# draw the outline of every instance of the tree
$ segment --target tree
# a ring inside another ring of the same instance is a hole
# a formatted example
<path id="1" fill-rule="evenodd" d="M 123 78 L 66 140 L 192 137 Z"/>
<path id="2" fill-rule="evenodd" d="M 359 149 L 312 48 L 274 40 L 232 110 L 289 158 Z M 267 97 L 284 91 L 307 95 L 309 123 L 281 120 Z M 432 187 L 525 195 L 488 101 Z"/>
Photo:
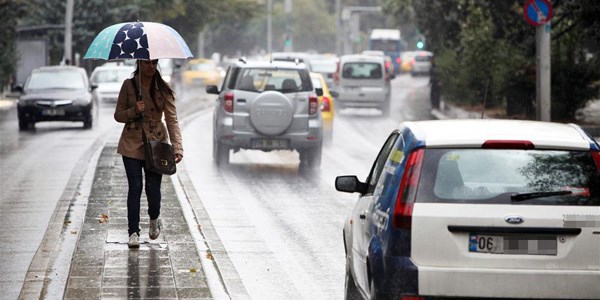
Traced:
<path id="1" fill-rule="evenodd" d="M 16 30 L 18 19 L 25 15 L 26 7 L 24 0 L 16 0 L 14 1 L 9 1 L 6 3 L 0 4 L 0 15 L 3 16 L 3 20 L 0 26 L 0 36 L 3 36 L 0 40 L 0 91 L 3 91 L 5 86 L 11 83 L 13 75 L 16 71 L 16 59 L 17 55 L 16 50 L 16 40 L 17 32 Z"/>
<path id="2" fill-rule="evenodd" d="M 524 0 L 518 2 L 481 0 L 417 1 L 410 0 L 385 0 L 385 11 L 409 24 L 413 23 L 427 39 L 429 49 L 435 53 L 437 67 L 440 71 L 440 78 L 444 85 L 442 92 L 444 99 L 457 103 L 472 104 L 481 103 L 484 92 L 487 91 L 488 105 L 498 106 L 505 105 L 507 112 L 532 117 L 535 103 L 535 28 L 523 20 Z M 564 0 L 553 2 L 554 16 L 552 26 L 552 118 L 561 120 L 572 119 L 575 111 L 591 98 L 598 96 L 599 85 L 594 83 L 600 79 L 599 62 L 600 21 L 597 17 L 600 13 L 600 3 L 593 1 Z"/>

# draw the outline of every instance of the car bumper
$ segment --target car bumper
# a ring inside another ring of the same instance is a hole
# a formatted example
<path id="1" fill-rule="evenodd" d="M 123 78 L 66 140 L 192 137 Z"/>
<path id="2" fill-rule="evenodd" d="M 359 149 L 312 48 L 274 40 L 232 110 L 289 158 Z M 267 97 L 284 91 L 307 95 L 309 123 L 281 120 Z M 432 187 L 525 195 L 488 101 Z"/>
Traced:
<path id="1" fill-rule="evenodd" d="M 47 107 L 37 106 L 18 106 L 18 111 L 19 119 L 31 122 L 50 121 L 84 121 L 89 117 L 92 109 L 91 105 L 85 106 L 70 105 L 70 106 Z"/>
<path id="2" fill-rule="evenodd" d="M 598 299 L 600 292 L 600 270 L 575 271 L 571 270 L 535 270 L 513 269 L 473 269 L 461 268 L 419 267 L 418 277 L 419 295 L 436 296 L 505 298 L 564 299 Z"/>
<path id="3" fill-rule="evenodd" d="M 225 118 L 216 128 L 216 135 L 221 143 L 235 149 L 277 150 L 295 150 L 311 148 L 321 146 L 323 138 L 323 125 L 320 119 L 310 120 L 308 130 L 300 132 L 287 132 L 283 134 L 273 136 L 263 135 L 253 131 L 242 131 L 233 129 L 231 118 Z M 262 140 L 272 145 L 259 144 L 256 140 Z"/>

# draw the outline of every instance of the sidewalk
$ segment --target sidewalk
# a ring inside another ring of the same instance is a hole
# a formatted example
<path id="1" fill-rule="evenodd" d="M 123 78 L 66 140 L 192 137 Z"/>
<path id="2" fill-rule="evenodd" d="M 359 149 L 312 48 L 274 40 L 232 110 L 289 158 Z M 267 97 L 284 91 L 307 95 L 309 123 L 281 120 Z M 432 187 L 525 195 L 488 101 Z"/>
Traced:
<path id="1" fill-rule="evenodd" d="M 147 214 L 147 203 L 144 193 L 141 201 L 140 226 L 141 232 L 139 249 L 128 249 L 126 197 L 128 186 L 121 158 L 116 152 L 116 145 L 108 144 L 103 149 L 98 162 L 83 224 L 76 246 L 64 295 L 64 299 L 97 299 L 101 298 L 138 299 L 192 298 L 197 299 L 213 299 L 193 236 L 190 232 L 172 182 L 168 176 L 163 176 L 161 217 L 163 224 L 160 236 L 157 240 L 149 240 L 148 235 L 149 218 Z"/>

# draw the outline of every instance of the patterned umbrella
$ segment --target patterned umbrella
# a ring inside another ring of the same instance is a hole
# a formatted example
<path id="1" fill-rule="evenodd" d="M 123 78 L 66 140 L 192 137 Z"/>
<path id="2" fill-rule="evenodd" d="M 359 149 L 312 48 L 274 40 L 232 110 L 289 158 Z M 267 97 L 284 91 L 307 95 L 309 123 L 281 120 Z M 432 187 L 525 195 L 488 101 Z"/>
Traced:
<path id="1" fill-rule="evenodd" d="M 164 58 L 173 58 L 186 59 L 193 56 L 187 45 L 179 33 L 169 26 L 163 24 L 151 22 L 131 22 L 117 24 L 107 27 L 98 34 L 88 49 L 83 59 L 97 59 L 112 60 L 133 59 L 150 60 Z"/>

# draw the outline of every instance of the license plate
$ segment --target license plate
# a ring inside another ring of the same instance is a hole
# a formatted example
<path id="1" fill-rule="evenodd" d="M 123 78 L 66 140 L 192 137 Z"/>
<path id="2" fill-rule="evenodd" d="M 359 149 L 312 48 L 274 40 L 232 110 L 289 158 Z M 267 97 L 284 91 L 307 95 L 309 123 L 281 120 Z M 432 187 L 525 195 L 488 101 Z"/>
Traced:
<path id="1" fill-rule="evenodd" d="M 42 115 L 47 116 L 61 116 L 65 115 L 65 110 L 62 108 L 50 108 L 42 110 Z"/>
<path id="2" fill-rule="evenodd" d="M 541 255 L 557 255 L 557 237 L 550 235 L 510 235 L 504 236 L 496 235 L 470 234 L 468 248 L 470 252 L 484 253 L 505 254 Z"/>
<path id="3" fill-rule="evenodd" d="M 288 149 L 289 145 L 289 141 L 286 139 L 253 139 L 252 142 L 252 148 L 257 149 Z"/>

